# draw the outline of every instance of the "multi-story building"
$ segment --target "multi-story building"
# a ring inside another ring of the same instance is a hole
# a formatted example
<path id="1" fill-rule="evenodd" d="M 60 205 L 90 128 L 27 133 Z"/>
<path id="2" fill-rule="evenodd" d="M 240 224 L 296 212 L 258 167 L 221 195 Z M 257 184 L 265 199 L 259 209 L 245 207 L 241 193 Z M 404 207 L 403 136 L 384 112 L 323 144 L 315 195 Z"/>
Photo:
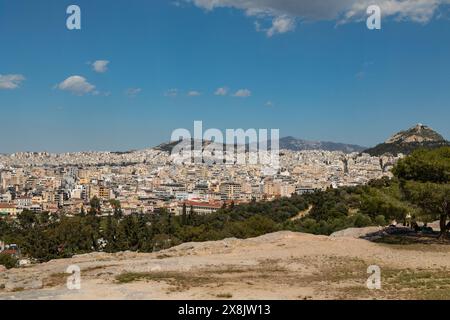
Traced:
<path id="1" fill-rule="evenodd" d="M 233 199 L 237 199 L 241 193 L 242 189 L 242 188 L 241 184 L 237 183 L 225 182 L 227 183 L 222 183 L 219 188 L 219 190 L 220 194 L 224 196 L 224 200 Z"/>
<path id="2" fill-rule="evenodd" d="M 187 202 L 183 202 L 179 203 L 176 209 L 176 214 L 179 215 L 183 214 L 183 208 L 187 209 L 186 210 L 186 214 L 190 214 L 192 210 L 193 211 L 197 214 L 205 215 L 206 214 L 210 214 L 215 212 L 222 208 L 223 204 L 224 203 L 218 202 L 207 202 L 189 201 L 185 201 Z"/>
<path id="3" fill-rule="evenodd" d="M 16 217 L 17 213 L 18 215 L 18 210 L 16 206 L 17 205 L 12 204 L 2 203 L 0 203 L 0 217 Z"/>
<path id="4" fill-rule="evenodd" d="M 16 205 L 19 209 L 26 209 L 31 207 L 32 205 L 32 199 L 33 198 L 24 196 L 25 197 L 17 197 L 14 201 Z"/>

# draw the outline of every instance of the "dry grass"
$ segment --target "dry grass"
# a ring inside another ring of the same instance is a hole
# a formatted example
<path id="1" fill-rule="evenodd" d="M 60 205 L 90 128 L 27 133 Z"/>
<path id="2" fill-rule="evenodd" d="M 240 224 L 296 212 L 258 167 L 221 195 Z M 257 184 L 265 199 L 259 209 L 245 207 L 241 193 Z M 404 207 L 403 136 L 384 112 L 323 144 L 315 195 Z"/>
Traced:
<path id="1" fill-rule="evenodd" d="M 193 287 L 199 286 L 203 286 L 215 282 L 215 278 L 196 274 L 190 274 L 179 272 L 139 272 L 137 273 L 131 272 L 127 273 L 123 273 L 117 276 L 116 277 L 116 282 L 120 284 L 124 284 L 136 282 L 141 281 L 147 281 L 164 282 L 172 287 L 171 291 L 183 291 L 188 290 Z"/>
<path id="2" fill-rule="evenodd" d="M 320 272 L 313 275 L 302 279 L 311 285 L 324 288 L 333 288 L 337 299 L 443 299 L 447 300 L 450 299 L 450 271 L 444 268 L 438 269 L 421 269 L 417 270 L 405 269 L 395 269 L 380 265 L 381 271 L 381 280 L 382 288 L 379 290 L 371 290 L 367 288 L 366 282 L 370 275 L 366 273 L 368 264 L 361 260 L 353 259 L 343 261 L 342 259 L 328 259 L 327 267 L 322 268 Z M 320 286 L 317 284 L 326 282 L 327 286 Z"/>
<path id="3" fill-rule="evenodd" d="M 55 273 L 43 279 L 42 283 L 44 288 L 51 288 L 65 285 L 67 281 L 67 279 L 70 275 L 71 274 L 63 273 Z"/>
<path id="4" fill-rule="evenodd" d="M 230 299 L 234 296 L 232 294 L 228 293 L 220 293 L 222 294 L 217 294 L 216 297 L 220 299 Z"/>
<path id="5" fill-rule="evenodd" d="M 401 299 L 450 299 L 450 271 L 445 268 L 439 269 L 426 269 L 412 270 L 408 269 L 402 270 L 388 270 L 384 272 L 384 290 L 392 292 L 397 292 Z"/>
<path id="6" fill-rule="evenodd" d="M 102 270 L 107 268 L 117 266 L 115 265 L 98 265 L 100 266 L 95 266 L 87 268 L 81 270 L 82 273 L 88 273 L 93 271 Z"/>
<path id="7" fill-rule="evenodd" d="M 230 283 L 234 282 L 239 283 L 243 282 L 253 286 L 253 281 L 275 279 L 283 277 L 287 269 L 277 266 L 275 262 L 271 260 L 266 260 L 255 266 L 225 266 L 224 268 L 204 269 L 193 272 L 126 272 L 115 277 L 116 283 L 125 284 L 142 281 L 148 281 L 163 282 L 172 287 L 169 291 L 185 291 L 195 287 L 208 286 L 214 285 L 218 287 L 222 286 L 226 283 Z M 223 298 L 232 298 L 225 295 Z"/>

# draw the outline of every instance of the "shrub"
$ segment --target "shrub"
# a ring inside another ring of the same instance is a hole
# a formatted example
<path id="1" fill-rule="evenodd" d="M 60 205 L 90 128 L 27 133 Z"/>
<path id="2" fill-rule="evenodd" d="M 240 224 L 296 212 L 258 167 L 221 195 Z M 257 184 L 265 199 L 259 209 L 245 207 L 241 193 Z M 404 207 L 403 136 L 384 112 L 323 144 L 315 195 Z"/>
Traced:
<path id="1" fill-rule="evenodd" d="M 9 269 L 16 267 L 18 262 L 16 258 L 10 255 L 6 254 L 0 254 L 0 265 L 2 265 Z"/>
<path id="2" fill-rule="evenodd" d="M 354 226 L 358 228 L 370 226 L 372 223 L 372 222 L 369 216 L 362 214 L 357 214 L 356 216 L 355 214 L 355 219 Z"/>
<path id="3" fill-rule="evenodd" d="M 386 226 L 387 224 L 385 217 L 383 215 L 379 215 L 377 216 L 376 216 L 374 220 L 377 225 L 380 226 Z"/>

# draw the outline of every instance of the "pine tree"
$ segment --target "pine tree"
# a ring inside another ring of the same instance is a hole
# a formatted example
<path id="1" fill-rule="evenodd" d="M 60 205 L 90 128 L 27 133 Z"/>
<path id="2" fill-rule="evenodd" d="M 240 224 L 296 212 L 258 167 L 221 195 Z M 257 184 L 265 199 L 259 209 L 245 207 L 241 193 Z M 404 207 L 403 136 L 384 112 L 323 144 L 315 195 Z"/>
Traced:
<path id="1" fill-rule="evenodd" d="M 190 207 L 190 211 L 188 217 L 188 225 L 193 225 L 194 221 L 194 217 L 195 213 L 192 204 Z"/>
<path id="2" fill-rule="evenodd" d="M 89 214 L 92 215 L 96 215 L 101 213 L 101 204 L 100 199 L 98 199 L 95 195 L 90 201 L 90 207 Z"/>
<path id="3" fill-rule="evenodd" d="M 182 225 L 187 225 L 188 221 L 187 220 L 187 208 L 186 203 L 183 203 L 182 214 Z"/>
<path id="4" fill-rule="evenodd" d="M 117 249 L 116 243 L 117 233 L 117 222 L 110 214 L 107 218 L 105 230 L 104 237 L 107 243 L 106 248 L 105 248 L 107 252 L 115 252 Z"/>

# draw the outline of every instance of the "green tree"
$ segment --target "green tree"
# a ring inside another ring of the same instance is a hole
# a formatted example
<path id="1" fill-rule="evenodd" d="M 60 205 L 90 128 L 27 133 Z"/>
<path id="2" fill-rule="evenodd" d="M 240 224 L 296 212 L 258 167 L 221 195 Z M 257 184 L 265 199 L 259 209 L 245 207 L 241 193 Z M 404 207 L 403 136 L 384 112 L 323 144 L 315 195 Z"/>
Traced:
<path id="1" fill-rule="evenodd" d="M 117 250 L 116 240 L 117 242 L 117 220 L 110 215 L 106 218 L 106 224 L 104 234 L 104 239 L 106 240 L 106 244 L 105 251 L 108 252 L 115 252 L 115 250 Z"/>
<path id="2" fill-rule="evenodd" d="M 173 214 L 170 212 L 168 212 L 167 215 L 167 226 L 166 233 L 170 235 L 173 235 L 175 231 L 173 218 Z"/>
<path id="3" fill-rule="evenodd" d="M 183 203 L 182 212 L 182 225 L 187 225 L 188 220 L 187 217 L 187 208 L 186 203 Z"/>
<path id="4" fill-rule="evenodd" d="M 137 216 L 131 215 L 123 218 L 120 222 L 117 229 L 117 244 L 118 250 L 124 251 L 127 250 L 131 250 L 131 251 L 139 249 L 139 228 L 136 217 Z"/>
<path id="5" fill-rule="evenodd" d="M 450 216 L 450 146 L 432 150 L 418 150 L 414 152 L 409 156 L 399 161 L 393 170 L 394 175 L 400 180 L 401 189 L 405 198 L 418 206 L 422 209 L 423 218 L 428 219 L 438 218 L 440 221 L 440 227 L 441 237 L 446 237 L 447 229 L 446 221 Z"/>
<path id="6" fill-rule="evenodd" d="M 123 214 L 120 201 L 118 200 L 113 199 L 109 201 L 113 209 L 114 213 L 114 217 L 117 219 L 119 219 L 123 217 Z"/>
<path id="7" fill-rule="evenodd" d="M 418 205 L 423 211 L 423 217 L 426 221 L 431 220 L 439 219 L 440 223 L 440 227 L 441 237 L 445 237 L 447 232 L 447 220 L 450 216 L 450 185 L 446 184 L 440 184 L 429 182 L 425 182 L 406 181 L 403 186 L 406 197 L 412 202 Z"/>
<path id="8" fill-rule="evenodd" d="M 33 227 L 39 223 L 39 221 L 36 214 L 30 211 L 26 210 L 24 210 L 17 216 L 20 227 L 25 230 L 29 229 Z"/>
<path id="9" fill-rule="evenodd" d="M 450 181 L 450 147 L 442 147 L 442 148 L 431 150 L 421 149 L 414 152 L 409 156 L 399 161 L 393 170 L 394 175 L 401 180 L 410 180 L 422 182 L 449 183 Z"/>
<path id="10" fill-rule="evenodd" d="M 99 198 L 95 196 L 90 200 L 90 207 L 89 214 L 94 215 L 100 214 L 101 212 L 101 202 Z"/>
<path id="11" fill-rule="evenodd" d="M 190 206 L 190 210 L 189 212 L 187 222 L 188 220 L 188 225 L 195 225 L 196 215 L 196 214 L 192 205 Z"/>

